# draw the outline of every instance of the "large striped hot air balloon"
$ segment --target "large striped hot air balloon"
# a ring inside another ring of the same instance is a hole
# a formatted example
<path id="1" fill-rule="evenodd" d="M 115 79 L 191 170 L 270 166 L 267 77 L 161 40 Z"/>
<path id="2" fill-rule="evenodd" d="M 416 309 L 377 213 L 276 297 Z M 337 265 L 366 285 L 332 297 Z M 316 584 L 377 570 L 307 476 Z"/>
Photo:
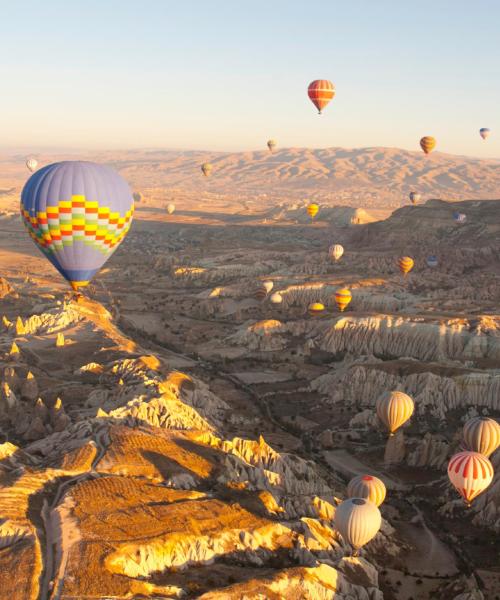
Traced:
<path id="1" fill-rule="evenodd" d="M 264 281 L 256 290 L 254 295 L 256 299 L 261 301 L 264 300 L 273 288 L 273 284 L 274 285 L 272 281 Z"/>
<path id="2" fill-rule="evenodd" d="M 348 305 L 352 299 L 352 295 L 349 289 L 345 288 L 341 288 L 335 292 L 335 300 L 338 308 L 342 313 Z"/>
<path id="3" fill-rule="evenodd" d="M 357 556 L 360 548 L 370 541 L 378 532 L 381 526 L 381 515 L 379 510 L 375 504 L 364 498 L 350 498 L 343 501 L 336 509 L 334 520 L 334 526 L 339 532 L 344 540 L 352 546 L 354 550 L 353 556 Z"/>
<path id="4" fill-rule="evenodd" d="M 311 303 L 308 307 L 308 312 L 310 316 L 316 316 L 320 315 L 324 312 L 325 308 L 325 307 L 322 303 L 318 302 L 313 302 L 315 303 Z"/>
<path id="5" fill-rule="evenodd" d="M 311 216 L 310 217 L 312 221 L 319 211 L 319 205 L 314 203 L 310 203 L 307 207 L 306 209 L 309 216 Z"/>
<path id="6" fill-rule="evenodd" d="M 490 485 L 494 475 L 494 470 L 492 465 L 488 458 L 477 452 L 469 451 L 464 451 L 454 455 L 450 460 L 448 466 L 448 475 L 451 482 L 468 505 Z"/>
<path id="7" fill-rule="evenodd" d="M 201 165 L 201 169 L 203 173 L 205 176 L 209 176 L 210 175 L 213 168 L 213 165 L 210 163 L 206 162 Z"/>
<path id="8" fill-rule="evenodd" d="M 412 415 L 414 410 L 414 403 L 411 397 L 400 391 L 384 392 L 377 400 L 376 405 L 376 411 L 379 418 L 387 428 L 391 437 Z"/>
<path id="9" fill-rule="evenodd" d="M 463 431 L 463 439 L 468 449 L 481 454 L 488 458 L 500 445 L 500 426 L 497 421 L 488 417 L 479 416 L 470 419 L 464 424 Z"/>
<path id="10" fill-rule="evenodd" d="M 347 487 L 347 494 L 349 498 L 363 498 L 370 501 L 378 507 L 384 502 L 386 495 L 386 485 L 378 478 L 371 475 L 358 475 L 350 481 Z"/>
<path id="11" fill-rule="evenodd" d="M 31 157 L 28 157 L 25 164 L 29 171 L 33 173 L 37 168 L 38 164 L 38 162 L 35 158 Z"/>
<path id="12" fill-rule="evenodd" d="M 434 137 L 430 136 L 423 136 L 420 141 L 420 145 L 422 149 L 425 154 L 428 154 L 433 151 L 436 145 L 436 141 Z"/>
<path id="13" fill-rule="evenodd" d="M 479 131 L 481 138 L 484 140 L 488 138 L 491 132 L 492 131 L 488 128 L 481 128 Z"/>
<path id="14" fill-rule="evenodd" d="M 267 141 L 267 145 L 270 152 L 272 153 L 277 144 L 276 140 L 272 139 L 270 139 Z"/>
<path id="15" fill-rule="evenodd" d="M 329 256 L 335 260 L 336 261 L 337 261 L 343 256 L 344 250 L 343 246 L 339 244 L 335 244 L 330 246 L 329 251 Z"/>
<path id="16" fill-rule="evenodd" d="M 109 166 L 83 161 L 65 161 L 46 166 L 32 175 L 24 187 L 21 197 L 21 214 L 27 230 L 37 246 L 75 290 L 88 284 L 120 244 L 129 230 L 134 210 L 132 192 L 124 179 Z"/>
<path id="17" fill-rule="evenodd" d="M 420 201 L 421 197 L 422 196 L 418 193 L 413 191 L 409 193 L 409 198 L 412 204 L 416 204 Z"/>
<path id="18" fill-rule="evenodd" d="M 414 265 L 414 262 L 412 258 L 407 256 L 403 256 L 398 259 L 398 265 L 400 270 L 404 277 L 405 276 L 412 270 L 412 269 Z"/>
<path id="19" fill-rule="evenodd" d="M 319 114 L 321 114 L 323 109 L 325 108 L 335 95 L 335 88 L 331 81 L 327 80 L 315 80 L 309 84 L 308 91 L 308 96 L 318 110 Z"/>

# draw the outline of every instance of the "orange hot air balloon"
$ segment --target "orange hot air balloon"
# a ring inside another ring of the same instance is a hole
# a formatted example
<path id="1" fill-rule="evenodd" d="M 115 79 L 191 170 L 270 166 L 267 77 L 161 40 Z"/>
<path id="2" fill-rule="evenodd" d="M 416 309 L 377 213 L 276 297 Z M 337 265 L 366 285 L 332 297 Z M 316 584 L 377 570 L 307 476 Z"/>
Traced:
<path id="1" fill-rule="evenodd" d="M 370 501 L 378 507 L 384 502 L 386 495 L 386 486 L 379 478 L 369 475 L 360 475 L 352 478 L 347 487 L 347 494 L 349 498 L 357 497 L 358 498 L 363 498 Z"/>
<path id="2" fill-rule="evenodd" d="M 310 316 L 317 316 L 321 314 L 322 314 L 325 309 L 325 307 L 322 303 L 318 302 L 314 302 L 316 303 L 311 303 L 308 307 L 308 312 Z"/>
<path id="3" fill-rule="evenodd" d="M 319 205 L 314 203 L 312 203 L 308 205 L 306 210 L 308 214 L 311 218 L 312 221 L 319 211 Z"/>
<path id="4" fill-rule="evenodd" d="M 376 405 L 376 411 L 379 418 L 386 426 L 391 437 L 412 415 L 414 410 L 414 403 L 411 397 L 400 391 L 393 391 L 382 394 L 377 400 Z"/>
<path id="5" fill-rule="evenodd" d="M 414 265 L 414 261 L 411 257 L 405 256 L 398 258 L 398 265 L 400 270 L 404 277 L 405 276 L 406 276 L 412 269 Z"/>
<path id="6" fill-rule="evenodd" d="M 344 289 L 337 290 L 335 294 L 335 300 L 338 307 L 341 312 L 343 312 L 347 306 L 348 306 L 352 299 L 352 295 L 349 289 L 343 288 Z"/>
<path id="7" fill-rule="evenodd" d="M 463 428 L 463 438 L 467 448 L 480 453 L 488 458 L 496 449 L 500 447 L 500 425 L 496 420 L 483 416 L 479 416 L 470 419 L 466 422 Z"/>
<path id="8" fill-rule="evenodd" d="M 309 84 L 308 91 L 308 96 L 318 110 L 320 115 L 322 111 L 335 96 L 335 88 L 331 81 L 327 80 L 315 80 Z"/>
<path id="9" fill-rule="evenodd" d="M 463 498 L 467 505 L 470 506 L 471 502 L 489 486 L 492 481 L 494 473 L 494 469 L 489 459 L 479 453 L 471 451 L 464 451 L 454 455 L 450 460 L 448 466 L 448 475 L 451 482 Z"/>
<path id="10" fill-rule="evenodd" d="M 433 151 L 436 145 L 436 141 L 434 137 L 430 136 L 423 136 L 420 141 L 420 145 L 425 154 L 428 154 Z"/>

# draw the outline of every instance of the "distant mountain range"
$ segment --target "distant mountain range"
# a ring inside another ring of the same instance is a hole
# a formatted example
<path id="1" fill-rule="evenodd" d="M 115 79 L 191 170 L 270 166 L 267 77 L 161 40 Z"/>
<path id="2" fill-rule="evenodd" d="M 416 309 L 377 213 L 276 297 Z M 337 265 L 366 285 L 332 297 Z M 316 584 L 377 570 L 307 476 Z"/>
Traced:
<path id="1" fill-rule="evenodd" d="M 81 158 L 106 162 L 118 169 L 134 188 L 146 191 L 160 188 L 199 192 L 204 191 L 223 194 L 247 196 L 263 196 L 286 198 L 316 198 L 324 202 L 366 206 L 375 206 L 386 201 L 393 205 L 401 202 L 411 190 L 418 190 L 426 198 L 442 198 L 447 200 L 500 198 L 500 160 L 471 158 L 436 152 L 426 156 L 421 152 L 412 152 L 395 148 L 372 147 L 355 149 L 331 148 L 320 149 L 294 148 L 277 149 L 272 155 L 268 150 L 261 151 L 230 153 L 202 151 L 177 151 L 137 150 L 87 153 Z M 40 164 L 77 156 L 54 155 L 50 156 L 38 155 Z M 199 167 L 205 161 L 213 164 L 212 176 L 204 178 Z M 11 174 L 14 166 L 11 158 L 1 160 Z M 19 158 L 19 174 L 23 183 L 27 173 Z M 12 185 L 11 176 L 6 184 Z"/>

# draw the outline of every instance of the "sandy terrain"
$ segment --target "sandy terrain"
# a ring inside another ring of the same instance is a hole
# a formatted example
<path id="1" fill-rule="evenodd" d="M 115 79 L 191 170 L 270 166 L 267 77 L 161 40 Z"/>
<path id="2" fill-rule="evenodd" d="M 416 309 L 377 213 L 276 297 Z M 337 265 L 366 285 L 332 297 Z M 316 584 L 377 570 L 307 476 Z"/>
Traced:
<path id="1" fill-rule="evenodd" d="M 0 181 L 0 303 L 1 416 L 0 473 L 0 590 L 14 600 L 94 598 L 282 598 L 383 600 L 495 598 L 499 593 L 500 480 L 497 475 L 489 489 L 466 510 L 446 478 L 447 459 L 461 447 L 460 430 L 467 415 L 500 416 L 500 200 L 500 188 L 500 163 L 435 154 L 427 158 L 395 149 L 321 150 L 285 149 L 270 155 L 262 153 L 126 152 L 91 157 L 111 161 L 144 195 L 129 236 L 78 303 L 26 235 L 17 213 L 18 194 L 25 176 L 16 157 L 3 157 Z M 356 559 L 334 528 L 333 518 L 352 474 L 375 473 L 388 485 L 381 530 Z M 375 401 L 382 392 L 398 388 L 414 397 L 416 408 L 410 423 L 390 440 L 375 417 Z M 417 206 L 400 206 L 417 175 L 430 199 Z M 254 298 L 255 289 L 269 279 L 284 301 L 278 306 Z M 348 285 L 354 297 L 344 314 L 337 312 L 333 292 Z M 302 207 L 311 193 L 322 201 L 322 209 L 312 225 Z M 397 257 L 413 256 L 416 268 L 404 279 L 398 271 Z M 333 242 L 345 245 L 345 255 L 333 264 L 326 251 Z M 196 169 L 208 157 L 217 172 L 207 181 Z M 311 318 L 306 307 L 313 301 L 325 303 L 325 314 Z M 467 223 L 458 226 L 451 216 L 456 209 L 467 214 Z M 438 268 L 429 268 L 424 260 L 432 253 L 440 258 Z M 167 216 L 165 202 L 175 201 L 176 213 Z M 498 473 L 500 455 L 491 457 Z"/>

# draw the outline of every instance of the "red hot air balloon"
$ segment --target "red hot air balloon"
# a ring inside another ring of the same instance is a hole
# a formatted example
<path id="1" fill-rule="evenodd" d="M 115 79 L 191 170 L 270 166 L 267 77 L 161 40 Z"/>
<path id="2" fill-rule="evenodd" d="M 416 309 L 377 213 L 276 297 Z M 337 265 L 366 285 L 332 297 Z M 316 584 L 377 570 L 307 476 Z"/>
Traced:
<path id="1" fill-rule="evenodd" d="M 321 115 L 322 111 L 335 96 L 335 88 L 331 81 L 325 80 L 315 80 L 308 86 L 308 96 L 318 110 Z"/>

